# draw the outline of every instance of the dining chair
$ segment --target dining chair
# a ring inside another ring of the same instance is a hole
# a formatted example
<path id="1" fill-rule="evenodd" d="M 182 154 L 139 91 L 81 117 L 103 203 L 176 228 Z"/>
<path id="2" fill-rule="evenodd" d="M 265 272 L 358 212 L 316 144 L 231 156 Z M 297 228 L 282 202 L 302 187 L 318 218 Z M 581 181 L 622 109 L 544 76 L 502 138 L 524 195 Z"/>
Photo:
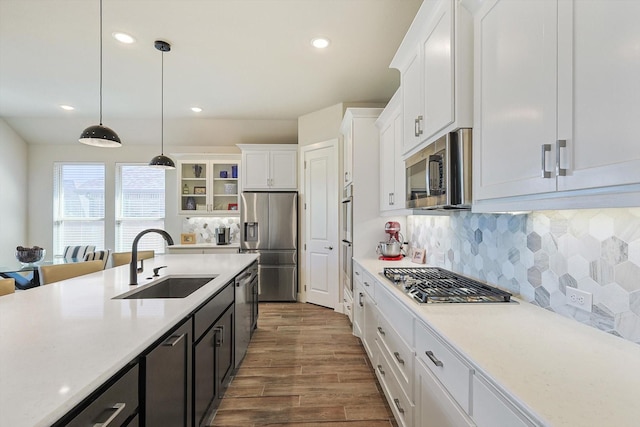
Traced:
<path id="1" fill-rule="evenodd" d="M 131 263 L 131 252 L 120 252 L 118 253 L 112 253 L 112 263 L 113 267 L 115 267 Z M 137 259 L 141 260 L 153 258 L 155 255 L 155 250 L 145 250 L 143 251 L 138 251 L 137 255 Z"/>
<path id="2" fill-rule="evenodd" d="M 86 246 L 66 246 L 62 256 L 66 260 L 76 261 L 83 260 L 86 254 L 90 252 L 95 252 L 95 245 L 88 245 Z"/>
<path id="3" fill-rule="evenodd" d="M 39 268 L 41 285 L 44 285 L 64 280 L 71 278 L 96 272 L 103 270 L 104 264 L 102 260 L 95 260 L 93 261 L 79 262 L 41 266 Z"/>
<path id="4" fill-rule="evenodd" d="M 106 268 L 107 263 L 108 263 L 111 252 L 110 248 L 109 249 L 103 250 L 91 252 L 86 253 L 84 257 L 84 261 L 102 260 L 104 264 L 103 265 L 103 269 Z"/>
<path id="5" fill-rule="evenodd" d="M 6 278 L 4 279 L 0 279 L 0 296 L 10 294 L 15 292 L 15 282 L 13 278 Z"/>

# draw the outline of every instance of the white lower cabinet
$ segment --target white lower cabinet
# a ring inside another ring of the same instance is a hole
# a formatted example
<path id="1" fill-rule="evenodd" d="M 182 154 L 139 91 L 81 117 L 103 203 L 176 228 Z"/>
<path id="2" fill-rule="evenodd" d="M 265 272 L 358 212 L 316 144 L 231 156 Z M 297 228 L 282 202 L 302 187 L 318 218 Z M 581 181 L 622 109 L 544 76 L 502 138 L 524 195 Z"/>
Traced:
<path id="1" fill-rule="evenodd" d="M 400 427 L 412 427 L 414 424 L 414 406 L 411 398 L 407 396 L 391 367 L 392 363 L 388 357 L 388 353 L 378 340 L 375 344 L 378 346 L 377 357 L 374 361 L 375 371 L 381 386 L 386 396 L 392 411 L 397 422 Z"/>
<path id="2" fill-rule="evenodd" d="M 424 325 L 420 322 L 416 322 L 416 356 L 423 364 L 429 368 L 434 375 L 444 386 L 462 408 L 468 413 L 470 408 L 470 384 L 473 371 L 464 361 L 452 352 L 444 342 L 440 339 Z"/>
<path id="3" fill-rule="evenodd" d="M 384 279 L 378 279 L 371 271 L 354 262 L 354 292 L 353 296 L 354 334 L 361 338 L 387 400 L 400 427 L 513 427 L 536 426 L 541 424 L 520 410 L 510 398 L 507 391 L 496 388 L 481 375 L 476 373 L 473 360 L 464 357 L 440 334 L 435 332 L 426 321 L 417 314 L 419 306 L 408 300 L 404 302 Z"/>
<path id="4" fill-rule="evenodd" d="M 476 426 L 465 412 L 457 403 L 442 384 L 438 381 L 429 368 L 426 367 L 420 359 L 416 357 L 415 366 L 415 411 L 414 416 L 415 420 L 414 427 L 471 427 Z M 509 424 L 495 424 L 492 426 L 512 426 Z"/>
<path id="5" fill-rule="evenodd" d="M 498 426 L 519 427 L 529 427 L 537 425 L 531 421 L 515 407 L 507 401 L 505 397 L 493 387 L 477 375 L 473 375 L 473 419 L 478 427 L 494 427 Z"/>

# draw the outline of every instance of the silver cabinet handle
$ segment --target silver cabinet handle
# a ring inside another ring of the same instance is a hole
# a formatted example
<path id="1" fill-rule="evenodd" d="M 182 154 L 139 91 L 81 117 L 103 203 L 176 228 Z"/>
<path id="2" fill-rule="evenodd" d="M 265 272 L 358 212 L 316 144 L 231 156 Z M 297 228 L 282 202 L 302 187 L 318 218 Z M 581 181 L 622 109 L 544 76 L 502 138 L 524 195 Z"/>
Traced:
<path id="1" fill-rule="evenodd" d="M 173 347 L 184 337 L 184 334 L 180 334 L 182 335 L 175 335 L 168 338 L 162 345 L 162 346 Z"/>
<path id="2" fill-rule="evenodd" d="M 359 304 L 362 308 L 364 305 L 363 303 L 362 300 L 364 296 L 364 294 L 363 293 L 359 293 Z"/>
<path id="3" fill-rule="evenodd" d="M 126 405 L 125 403 L 116 403 L 111 407 L 106 409 L 115 411 L 110 415 L 108 419 L 103 422 L 95 423 L 94 423 L 93 427 L 106 427 L 125 409 Z"/>
<path id="4" fill-rule="evenodd" d="M 364 281 L 365 286 L 370 287 L 370 284 L 369 283 L 365 281 L 365 283 Z"/>
<path id="5" fill-rule="evenodd" d="M 558 140 L 556 143 L 556 176 L 566 176 L 567 169 L 563 168 L 562 169 L 560 165 L 561 153 L 561 148 L 565 148 L 567 147 L 566 140 Z"/>
<path id="6" fill-rule="evenodd" d="M 443 362 L 437 359 L 432 351 L 426 351 L 425 353 L 434 364 L 439 367 L 443 367 Z"/>
<path id="7" fill-rule="evenodd" d="M 542 144 L 541 147 L 541 177 L 544 178 L 551 178 L 551 172 L 546 170 L 546 153 L 551 151 L 551 145 L 549 144 Z"/>
<path id="8" fill-rule="evenodd" d="M 361 274 L 357 271 L 356 270 L 355 275 L 359 276 Z"/>
<path id="9" fill-rule="evenodd" d="M 422 123 L 424 118 L 421 114 L 419 117 L 418 115 L 418 126 L 419 130 L 418 134 L 421 135 L 423 134 Z"/>
<path id="10" fill-rule="evenodd" d="M 419 136 L 419 119 L 417 118 L 415 119 L 414 120 L 414 136 L 417 137 Z"/>
<path id="11" fill-rule="evenodd" d="M 400 356 L 399 352 L 393 352 L 394 356 L 399 363 L 403 365 L 405 364 L 405 362 Z"/>
<path id="12" fill-rule="evenodd" d="M 378 370 L 381 374 L 382 375 L 384 376 L 385 375 L 385 371 L 382 369 L 382 365 L 377 365 L 377 368 Z"/>
<path id="13" fill-rule="evenodd" d="M 215 335 L 219 336 L 218 340 L 217 338 L 216 341 L 216 346 L 219 347 L 224 343 L 224 325 L 220 325 L 222 326 L 215 327 L 216 331 L 220 333 Z"/>
<path id="14" fill-rule="evenodd" d="M 404 410 L 400 405 L 400 402 L 398 398 L 394 398 L 394 403 L 396 407 L 401 414 L 404 414 L 405 411 Z"/>
<path id="15" fill-rule="evenodd" d="M 333 250 L 333 247 L 331 246 L 328 246 L 324 247 L 324 249 Z"/>
<path id="16" fill-rule="evenodd" d="M 384 336 L 385 335 L 386 335 L 383 329 L 381 328 L 383 327 L 378 326 L 377 328 L 380 334 Z"/>

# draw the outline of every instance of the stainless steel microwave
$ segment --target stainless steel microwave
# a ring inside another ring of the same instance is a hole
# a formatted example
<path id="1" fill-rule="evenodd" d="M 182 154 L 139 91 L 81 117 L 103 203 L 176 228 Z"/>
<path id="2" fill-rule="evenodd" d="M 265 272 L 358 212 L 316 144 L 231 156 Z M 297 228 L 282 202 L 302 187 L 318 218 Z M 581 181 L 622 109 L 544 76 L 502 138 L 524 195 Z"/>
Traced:
<path id="1" fill-rule="evenodd" d="M 423 209 L 470 209 L 472 197 L 472 187 L 471 183 L 472 169 L 472 130 L 468 128 L 463 128 L 447 134 L 440 138 L 410 157 L 405 161 L 406 169 L 406 208 Z"/>

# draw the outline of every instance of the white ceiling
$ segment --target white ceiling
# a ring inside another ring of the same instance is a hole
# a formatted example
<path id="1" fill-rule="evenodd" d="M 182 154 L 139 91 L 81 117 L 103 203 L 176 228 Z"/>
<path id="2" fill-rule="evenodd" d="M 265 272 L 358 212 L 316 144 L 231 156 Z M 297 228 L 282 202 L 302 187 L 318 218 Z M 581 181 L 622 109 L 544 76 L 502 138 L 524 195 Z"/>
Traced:
<path id="1" fill-rule="evenodd" d="M 164 54 L 164 87 L 165 141 L 179 141 L 187 129 L 195 129 L 187 144 L 198 146 L 212 128 L 225 128 L 235 121 L 241 124 L 268 123 L 267 128 L 291 128 L 298 117 L 341 102 L 387 102 L 399 85 L 399 73 L 387 67 L 423 0 L 103 0 L 103 123 L 118 132 L 125 143 L 138 144 L 157 143 L 160 135 L 161 85 L 161 53 L 154 48 L 154 39 L 164 39 L 172 45 L 172 51 Z M 85 127 L 97 123 L 99 118 L 99 0 L 0 0 L 0 117 L 30 144 L 71 144 Z M 136 44 L 123 45 L 110 36 L 115 31 L 124 31 L 136 37 Z M 310 40 L 320 34 L 332 40 L 329 49 L 317 50 L 310 46 Z M 75 110 L 68 113 L 59 108 L 60 104 L 73 105 Z M 189 109 L 199 105 L 204 111 L 196 114 Z"/>

